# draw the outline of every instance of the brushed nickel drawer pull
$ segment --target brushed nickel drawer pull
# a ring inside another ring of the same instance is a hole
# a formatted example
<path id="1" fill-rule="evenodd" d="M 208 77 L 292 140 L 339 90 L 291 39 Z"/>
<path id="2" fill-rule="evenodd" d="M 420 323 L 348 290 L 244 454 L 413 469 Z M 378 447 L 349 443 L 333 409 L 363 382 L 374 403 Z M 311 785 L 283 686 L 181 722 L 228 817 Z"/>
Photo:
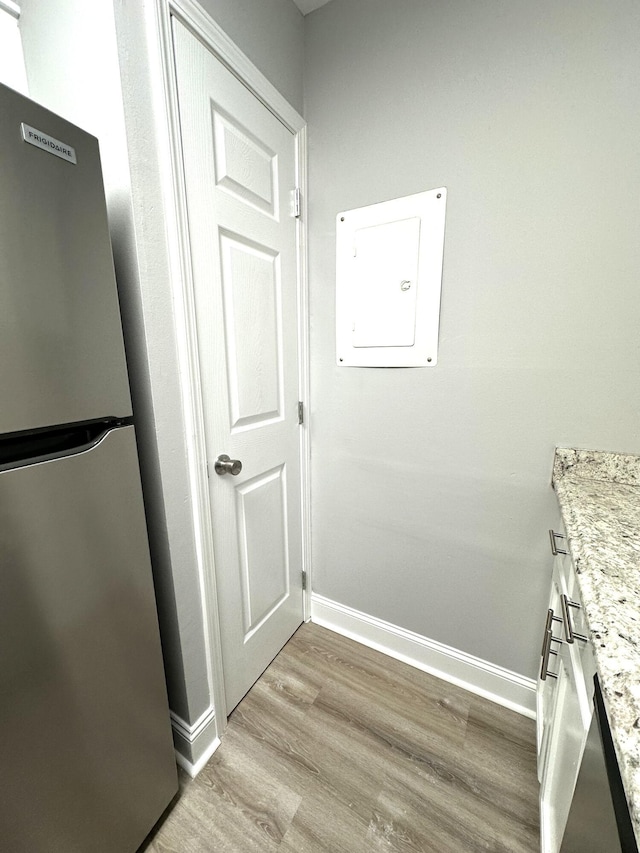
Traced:
<path id="1" fill-rule="evenodd" d="M 558 548 L 556 543 L 556 539 L 562 539 L 566 538 L 561 534 L 557 533 L 552 529 L 549 529 L 549 534 L 551 547 L 551 551 L 553 556 L 562 555 L 566 555 L 568 551 Z"/>
<path id="2" fill-rule="evenodd" d="M 550 654 L 557 654 L 551 650 L 551 643 L 553 639 L 551 628 L 545 632 L 545 637 L 540 674 L 540 680 L 545 681 L 549 676 L 551 677 L 557 679 L 558 675 L 548 670 L 549 658 Z"/>
<path id="3" fill-rule="evenodd" d="M 569 608 L 581 609 L 581 605 L 571 600 L 570 600 L 565 594 L 561 594 L 561 603 L 564 626 L 565 634 L 567 643 L 573 644 L 576 638 L 582 641 L 588 641 L 588 637 L 574 631 L 569 610 Z"/>
<path id="4" fill-rule="evenodd" d="M 555 615 L 553 609 L 549 608 L 547 613 L 543 636 L 543 641 L 541 653 L 544 657 L 545 647 L 547 643 L 547 632 L 552 630 L 552 624 L 554 621 L 559 622 L 564 622 L 561 618 Z M 558 642 L 562 643 L 562 641 L 552 636 L 552 640 Z"/>

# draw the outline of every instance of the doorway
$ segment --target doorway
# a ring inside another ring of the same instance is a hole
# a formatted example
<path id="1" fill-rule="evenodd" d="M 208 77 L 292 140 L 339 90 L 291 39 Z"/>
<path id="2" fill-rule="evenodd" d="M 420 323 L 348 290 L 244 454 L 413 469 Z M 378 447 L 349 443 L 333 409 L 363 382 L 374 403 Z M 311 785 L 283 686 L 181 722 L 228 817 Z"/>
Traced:
<path id="1" fill-rule="evenodd" d="M 202 401 L 222 656 L 226 714 L 232 710 L 303 621 L 303 560 L 301 484 L 299 296 L 299 242 L 294 203 L 297 167 L 296 136 L 188 27 L 173 18 L 173 33 L 197 340 L 197 355 Z"/>

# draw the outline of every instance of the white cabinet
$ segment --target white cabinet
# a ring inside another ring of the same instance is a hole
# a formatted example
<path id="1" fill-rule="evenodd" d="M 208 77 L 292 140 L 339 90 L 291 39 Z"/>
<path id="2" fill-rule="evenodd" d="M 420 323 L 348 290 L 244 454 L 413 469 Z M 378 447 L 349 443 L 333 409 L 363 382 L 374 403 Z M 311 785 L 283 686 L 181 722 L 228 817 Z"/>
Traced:
<path id="1" fill-rule="evenodd" d="M 595 668 L 591 647 L 579 627 L 584 630 L 575 574 L 569 554 L 558 553 L 554 557 L 552 588 L 549 611 L 545 621 L 542 665 L 538 682 L 538 773 L 540 781 L 541 853 L 559 853 L 593 711 L 593 679 Z M 556 535 L 559 550 L 563 539 Z"/>

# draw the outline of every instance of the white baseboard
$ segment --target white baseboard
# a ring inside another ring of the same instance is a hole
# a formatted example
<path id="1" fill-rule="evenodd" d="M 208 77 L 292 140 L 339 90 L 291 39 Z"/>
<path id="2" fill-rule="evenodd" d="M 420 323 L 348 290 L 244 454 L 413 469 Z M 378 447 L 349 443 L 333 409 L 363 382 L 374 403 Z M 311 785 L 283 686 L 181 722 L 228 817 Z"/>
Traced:
<path id="1" fill-rule="evenodd" d="M 316 594 L 311 595 L 311 621 L 384 653 L 392 657 L 533 719 L 536 715 L 536 685 L 535 681 L 481 659 L 366 614 Z"/>
<path id="2" fill-rule="evenodd" d="M 176 759 L 177 763 L 194 779 L 221 743 L 217 734 L 213 709 L 209 709 L 192 726 L 172 711 L 170 712 Z"/>
<path id="3" fill-rule="evenodd" d="M 516 673 L 331 600 L 316 594 L 311 594 L 311 621 L 323 626 L 401 661 L 531 718 L 535 719 L 535 682 Z M 193 778 L 199 773 L 221 743 L 216 731 L 214 711 L 211 707 L 192 725 L 171 711 L 171 718 L 176 758 L 179 765 Z"/>

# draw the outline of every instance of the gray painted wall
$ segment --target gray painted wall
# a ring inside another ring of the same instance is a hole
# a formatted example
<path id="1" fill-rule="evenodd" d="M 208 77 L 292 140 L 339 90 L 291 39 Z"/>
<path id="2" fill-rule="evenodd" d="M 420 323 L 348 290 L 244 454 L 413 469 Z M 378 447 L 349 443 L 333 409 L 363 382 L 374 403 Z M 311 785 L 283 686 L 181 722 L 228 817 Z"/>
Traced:
<path id="1" fill-rule="evenodd" d="M 555 444 L 640 452 L 640 156 L 640 6 L 633 0 L 449 0 L 336 0 L 305 18 L 305 107 L 310 143 L 310 286 L 311 290 L 313 583 L 315 592 L 523 674 L 534 677 L 551 570 L 546 530 L 556 519 L 555 499 L 549 485 Z M 439 359 L 435 369 L 338 369 L 334 350 L 335 216 L 336 212 L 440 186 L 449 187 Z"/>
<path id="2" fill-rule="evenodd" d="M 200 0 L 200 4 L 298 112 L 303 114 L 303 36 L 304 18 L 292 0 Z"/>

